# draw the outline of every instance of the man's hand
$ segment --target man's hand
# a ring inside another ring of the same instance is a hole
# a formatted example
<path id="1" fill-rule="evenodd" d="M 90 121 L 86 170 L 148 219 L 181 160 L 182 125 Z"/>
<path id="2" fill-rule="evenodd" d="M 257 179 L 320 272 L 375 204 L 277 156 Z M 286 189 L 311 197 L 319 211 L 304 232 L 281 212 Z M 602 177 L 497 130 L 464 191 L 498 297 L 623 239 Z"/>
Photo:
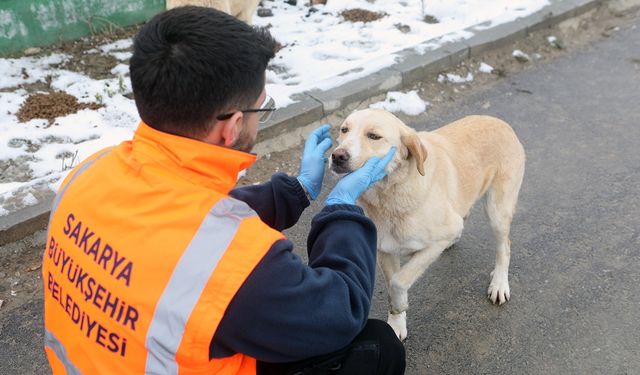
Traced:
<path id="1" fill-rule="evenodd" d="M 329 194 L 324 205 L 339 204 L 355 204 L 360 195 L 366 191 L 369 187 L 386 176 L 386 173 L 384 169 L 393 157 L 396 151 L 395 147 L 392 147 L 388 153 L 383 158 L 375 157 L 370 158 L 361 168 L 348 174 L 340 180 Z"/>
<path id="2" fill-rule="evenodd" d="M 320 192 L 324 175 L 325 163 L 327 159 L 324 155 L 327 150 L 331 147 L 332 143 L 330 135 L 330 124 L 324 124 L 312 132 L 306 142 L 301 162 L 300 172 L 297 178 L 310 196 L 312 200 L 316 199 Z"/>

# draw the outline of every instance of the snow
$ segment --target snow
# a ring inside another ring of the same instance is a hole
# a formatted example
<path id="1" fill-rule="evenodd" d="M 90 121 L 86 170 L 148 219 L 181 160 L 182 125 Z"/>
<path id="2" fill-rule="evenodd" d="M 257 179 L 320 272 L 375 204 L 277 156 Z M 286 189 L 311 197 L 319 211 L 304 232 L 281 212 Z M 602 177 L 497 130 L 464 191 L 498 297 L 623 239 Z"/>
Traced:
<path id="1" fill-rule="evenodd" d="M 0 59 L 0 72 L 2 72 L 2 80 L 0 80 L 0 89 L 12 87 L 23 84 L 33 83 L 40 80 L 44 80 L 48 72 L 49 65 L 58 64 L 66 60 L 68 56 L 61 54 L 53 54 L 44 58 L 30 57 L 25 57 L 14 59 Z"/>
<path id="2" fill-rule="evenodd" d="M 418 95 L 417 91 L 413 90 L 405 93 L 399 92 L 388 92 L 385 101 L 376 103 L 370 104 L 370 108 L 377 108 L 384 109 L 390 112 L 402 112 L 412 116 L 418 115 L 426 111 L 426 109 L 429 103 L 422 100 Z"/>
<path id="3" fill-rule="evenodd" d="M 99 50 L 106 54 L 115 50 L 119 50 L 126 49 L 132 47 L 133 43 L 133 39 L 129 38 L 120 40 L 107 44 L 98 47 Z"/>
<path id="4" fill-rule="evenodd" d="M 491 66 L 483 62 L 481 62 L 480 67 L 479 65 L 478 71 L 482 73 L 486 73 L 488 74 L 493 72 L 494 68 Z"/>
<path id="5" fill-rule="evenodd" d="M 529 15 L 549 4 L 549 0 L 433 0 L 425 2 L 424 15 L 421 1 L 397 0 L 353 0 L 348 2 L 329 0 L 327 5 L 316 5 L 312 14 L 302 0 L 295 6 L 282 2 L 265 2 L 266 6 L 272 9 L 273 17 L 253 17 L 254 25 L 268 27 L 276 39 L 284 46 L 272 61 L 267 72 L 267 89 L 280 108 L 295 102 L 295 95 L 312 89 L 327 90 L 389 66 L 398 60 L 400 51 L 410 48 L 420 54 L 435 49 L 447 42 L 473 37 L 475 31 L 485 29 Z M 55 54 L 43 57 L 0 58 L 0 68 L 3 78 L 0 83 L 0 166 L 18 158 L 31 158 L 26 162 L 31 170 L 30 181 L 21 182 L 4 173 L 0 181 L 0 201 L 15 195 L 17 190 L 45 182 L 54 190 L 72 166 L 102 148 L 119 143 L 131 137 L 139 120 L 134 102 L 123 95 L 131 94 L 127 61 L 133 41 L 129 38 L 98 46 L 93 52 L 114 56 L 120 63 L 111 71 L 115 78 L 98 80 L 60 67 L 70 56 Z M 59 118 L 50 126 L 47 120 L 36 119 L 19 124 L 16 114 L 29 93 L 17 86 L 45 80 L 51 78 L 51 86 L 75 96 L 81 102 L 97 102 L 105 106 L 96 110 L 85 110 Z M 385 101 L 373 105 L 395 112 L 401 111 L 411 115 L 425 111 L 428 105 L 414 92 L 389 92 Z M 346 22 L 340 14 L 343 10 L 360 8 L 375 12 L 385 12 L 385 16 L 374 22 Z M 463 77 L 447 73 L 441 79 L 454 83 L 473 81 L 473 73 Z M 432 25 L 422 21 L 427 14 L 440 21 Z M 25 205 L 34 203 L 32 195 L 22 199 Z M 27 140 L 38 149 L 29 150 Z M 6 213 L 6 209 L 0 207 L 0 216 Z M 481 66 L 480 71 L 489 69 Z"/>
<path id="6" fill-rule="evenodd" d="M 23 203 L 25 206 L 29 206 L 37 204 L 38 201 L 32 193 L 27 193 L 27 194 L 23 199 Z"/>
<path id="7" fill-rule="evenodd" d="M 123 76 L 127 75 L 129 70 L 129 66 L 126 64 L 121 63 L 121 64 L 116 65 L 110 72 L 115 75 L 122 76 Z"/>
<path id="8" fill-rule="evenodd" d="M 531 59 L 528 54 L 527 54 L 520 50 L 515 50 L 512 52 L 512 56 L 516 58 L 518 58 L 522 60 L 528 61 Z"/>
<path id="9" fill-rule="evenodd" d="M 465 77 L 452 73 L 440 74 L 437 79 L 441 83 L 446 81 L 447 82 L 454 83 L 456 84 L 469 82 L 473 81 L 474 75 L 470 72 L 469 71 Z"/>
<path id="10" fill-rule="evenodd" d="M 132 52 L 127 52 L 129 51 L 125 52 L 110 52 L 110 55 L 114 56 L 117 59 L 121 61 L 125 61 L 130 59 L 132 55 Z"/>

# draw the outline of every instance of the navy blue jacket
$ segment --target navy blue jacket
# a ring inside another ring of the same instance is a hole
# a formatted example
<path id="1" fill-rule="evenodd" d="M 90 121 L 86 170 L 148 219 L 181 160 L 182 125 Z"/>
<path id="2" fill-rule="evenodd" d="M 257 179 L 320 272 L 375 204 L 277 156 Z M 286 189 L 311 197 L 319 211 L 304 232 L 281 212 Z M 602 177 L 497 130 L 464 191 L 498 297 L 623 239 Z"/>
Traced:
<path id="1" fill-rule="evenodd" d="M 222 358 L 238 353 L 244 353 L 265 362 L 290 362 L 325 354 L 343 348 L 355 338 L 367 322 L 374 284 L 376 261 L 376 229 L 372 221 L 365 216 L 361 208 L 354 205 L 328 205 L 313 218 L 307 244 L 308 266 L 293 251 L 293 243 L 288 240 L 277 241 L 255 268 L 232 300 L 213 338 L 210 348 L 210 358 Z M 274 175 L 270 181 L 260 185 L 242 187 L 233 190 L 230 195 L 245 202 L 254 209 L 265 223 L 278 230 L 283 230 L 294 225 L 309 202 L 296 178 L 280 173 Z"/>

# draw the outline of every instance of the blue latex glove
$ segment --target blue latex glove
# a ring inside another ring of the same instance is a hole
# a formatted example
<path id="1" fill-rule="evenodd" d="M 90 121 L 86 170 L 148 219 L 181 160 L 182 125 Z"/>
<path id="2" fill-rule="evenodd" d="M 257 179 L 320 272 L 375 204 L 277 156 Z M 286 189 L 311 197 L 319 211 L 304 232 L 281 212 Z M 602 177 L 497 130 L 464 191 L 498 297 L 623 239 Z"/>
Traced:
<path id="1" fill-rule="evenodd" d="M 325 163 L 327 159 L 324 155 L 327 150 L 331 147 L 332 143 L 329 124 L 325 124 L 314 130 L 306 141 L 301 162 L 300 172 L 298 178 L 299 182 L 301 183 L 312 200 L 316 199 L 320 192 L 324 175 Z"/>
<path id="2" fill-rule="evenodd" d="M 329 194 L 324 205 L 339 204 L 354 204 L 360 196 L 363 193 L 372 185 L 386 176 L 385 168 L 395 154 L 397 148 L 393 147 L 383 158 L 375 157 L 370 158 L 361 168 L 348 174 L 340 180 Z"/>

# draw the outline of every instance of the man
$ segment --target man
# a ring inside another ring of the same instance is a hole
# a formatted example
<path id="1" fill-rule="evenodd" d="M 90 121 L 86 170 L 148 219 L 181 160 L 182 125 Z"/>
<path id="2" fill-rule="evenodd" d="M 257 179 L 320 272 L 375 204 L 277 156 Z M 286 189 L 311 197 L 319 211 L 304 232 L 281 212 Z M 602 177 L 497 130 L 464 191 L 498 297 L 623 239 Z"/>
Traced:
<path id="1" fill-rule="evenodd" d="M 268 61 L 274 56 L 274 41 L 266 31 L 253 28 L 221 12 L 207 8 L 183 7 L 162 13 L 143 26 L 136 37 L 130 69 L 134 97 L 142 120 L 132 140 L 94 154 L 73 170 L 64 181 L 53 204 L 43 265 L 45 292 L 45 349 L 54 373 L 117 374 L 227 374 L 286 373 L 401 374 L 404 370 L 404 348 L 385 322 L 367 320 L 374 283 L 376 238 L 375 226 L 354 203 L 369 186 L 385 176 L 384 168 L 393 156 L 393 150 L 383 158 L 372 158 L 360 169 L 342 178 L 329 194 L 322 211 L 314 217 L 308 240 L 309 265 L 304 265 L 292 251 L 293 246 L 280 231 L 294 225 L 310 199 L 317 199 L 324 175 L 325 153 L 331 145 L 328 124 L 313 132 L 305 145 L 299 177 L 276 174 L 267 184 L 233 189 L 239 171 L 254 163 L 256 156 L 249 153 L 255 141 L 259 122 L 275 109 L 265 93 L 265 72 Z"/>

